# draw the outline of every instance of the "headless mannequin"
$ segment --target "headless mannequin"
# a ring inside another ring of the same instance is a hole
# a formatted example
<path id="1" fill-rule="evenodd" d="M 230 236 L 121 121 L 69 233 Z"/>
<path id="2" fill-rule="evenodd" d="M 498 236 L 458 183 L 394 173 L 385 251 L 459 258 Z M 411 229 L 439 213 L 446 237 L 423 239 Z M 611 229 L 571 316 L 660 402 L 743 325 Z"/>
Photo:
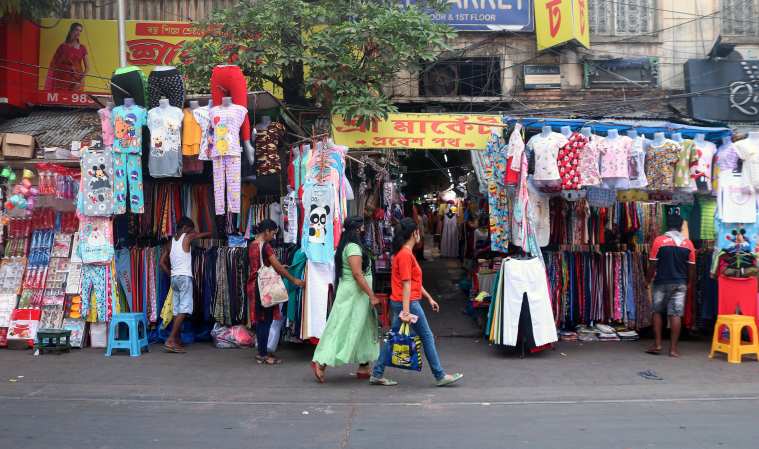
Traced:
<path id="1" fill-rule="evenodd" d="M 623 188 L 627 188 L 629 181 L 629 179 L 622 177 L 613 177 L 611 178 L 603 178 L 604 185 L 609 188 L 614 188 L 618 189 Z M 612 128 L 608 130 L 606 138 L 607 140 L 614 141 L 620 137 L 617 129 Z"/>
<path id="2" fill-rule="evenodd" d="M 199 106 L 199 102 L 196 100 L 192 100 L 189 102 L 189 106 L 191 110 L 194 110 L 201 106 Z"/>
<path id="3" fill-rule="evenodd" d="M 250 141 L 241 139 L 242 144 L 243 144 L 246 156 L 248 158 L 248 162 L 253 166 L 255 162 L 255 150 L 253 146 Z M 230 107 L 233 103 L 231 97 L 223 97 L 221 106 L 226 107 Z"/>
<path id="4" fill-rule="evenodd" d="M 658 146 L 664 143 L 665 139 L 665 134 L 662 132 L 658 132 L 654 134 L 654 138 L 652 142 L 652 144 Z"/>
<path id="5" fill-rule="evenodd" d="M 726 136 L 722 138 L 722 144 L 724 145 L 728 145 L 732 144 L 732 136 Z"/>
<path id="6" fill-rule="evenodd" d="M 618 138 L 619 137 L 618 130 L 616 129 L 610 129 L 607 134 L 607 139 L 614 140 Z"/>
<path id="7" fill-rule="evenodd" d="M 109 110 L 109 111 L 113 109 L 115 105 L 114 104 L 112 101 L 107 101 L 105 108 Z"/>
<path id="8" fill-rule="evenodd" d="M 705 134 L 700 133 L 695 135 L 694 141 L 698 144 L 703 144 L 705 141 Z"/>
<path id="9" fill-rule="evenodd" d="M 154 67 L 153 71 L 167 71 L 176 69 L 176 67 L 174 66 L 157 66 L 155 67 Z"/>
<path id="10" fill-rule="evenodd" d="M 161 109 L 165 109 L 169 107 L 170 105 L 169 100 L 165 98 L 161 98 L 159 101 L 159 106 Z"/>
<path id="11" fill-rule="evenodd" d="M 124 101 L 124 107 L 129 108 L 133 107 L 135 104 L 135 100 L 132 98 L 125 98 Z"/>
<path id="12" fill-rule="evenodd" d="M 683 139 L 681 133 L 673 133 L 671 139 L 672 140 L 679 143 L 683 142 Z"/>
<path id="13" fill-rule="evenodd" d="M 266 130 L 271 123 L 272 122 L 270 116 L 263 116 L 262 115 L 261 120 L 257 125 L 256 123 L 255 127 L 258 131 L 262 131 Z"/>
<path id="14" fill-rule="evenodd" d="M 547 137 L 552 133 L 552 129 L 551 127 L 546 125 L 547 126 L 543 126 L 541 133 L 542 138 L 543 137 Z"/>
<path id="15" fill-rule="evenodd" d="M 572 132 L 571 128 L 568 126 L 565 126 L 561 127 L 561 134 L 568 138 L 571 136 Z"/>
<path id="16" fill-rule="evenodd" d="M 590 138 L 592 134 L 592 131 L 590 127 L 583 127 L 582 129 L 581 127 L 580 133 L 584 136 L 588 138 Z"/>
<path id="17" fill-rule="evenodd" d="M 636 139 L 638 136 L 637 132 L 635 129 L 631 129 L 627 131 L 627 136 L 631 138 L 632 139 Z"/>

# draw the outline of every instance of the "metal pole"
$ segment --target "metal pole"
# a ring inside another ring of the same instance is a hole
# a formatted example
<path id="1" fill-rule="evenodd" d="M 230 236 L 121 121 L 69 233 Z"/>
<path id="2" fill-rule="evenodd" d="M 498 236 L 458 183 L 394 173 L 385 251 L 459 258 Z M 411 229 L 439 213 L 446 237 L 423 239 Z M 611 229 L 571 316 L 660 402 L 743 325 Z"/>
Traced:
<path id="1" fill-rule="evenodd" d="M 118 28 L 119 50 L 119 62 L 121 67 L 125 67 L 127 65 L 126 50 L 125 18 L 126 15 L 125 10 L 125 0 L 118 0 Z"/>

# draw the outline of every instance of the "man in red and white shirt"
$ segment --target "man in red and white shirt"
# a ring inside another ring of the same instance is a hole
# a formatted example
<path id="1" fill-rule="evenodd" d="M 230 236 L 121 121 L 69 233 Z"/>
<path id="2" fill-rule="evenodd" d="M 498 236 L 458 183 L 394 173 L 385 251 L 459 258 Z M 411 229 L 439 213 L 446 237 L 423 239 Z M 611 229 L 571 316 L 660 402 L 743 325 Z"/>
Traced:
<path id="1" fill-rule="evenodd" d="M 680 357 L 677 346 L 681 328 L 681 321 L 684 314 L 687 291 L 691 280 L 695 277 L 695 250 L 692 242 L 681 234 L 683 220 L 681 215 L 667 215 L 667 225 L 668 231 L 655 239 L 650 253 L 647 280 L 649 284 L 653 281 L 653 322 L 655 337 L 655 344 L 646 351 L 656 355 L 661 354 L 662 344 L 663 317 L 666 312 L 669 319 L 671 340 L 670 357 Z"/>

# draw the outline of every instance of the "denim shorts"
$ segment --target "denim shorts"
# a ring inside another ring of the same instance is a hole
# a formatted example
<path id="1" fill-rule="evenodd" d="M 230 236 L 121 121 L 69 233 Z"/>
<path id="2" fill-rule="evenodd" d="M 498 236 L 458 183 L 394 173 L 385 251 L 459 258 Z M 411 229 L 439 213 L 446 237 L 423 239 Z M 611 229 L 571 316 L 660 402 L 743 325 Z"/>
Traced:
<path id="1" fill-rule="evenodd" d="M 687 290 L 687 285 L 680 283 L 669 283 L 667 284 L 655 284 L 653 287 L 653 308 L 656 313 L 682 317 L 684 314 L 685 303 Z"/>
<path id="2" fill-rule="evenodd" d="M 171 276 L 171 285 L 173 297 L 173 313 L 175 316 L 181 314 L 192 314 L 193 310 L 193 278 L 189 276 Z"/>

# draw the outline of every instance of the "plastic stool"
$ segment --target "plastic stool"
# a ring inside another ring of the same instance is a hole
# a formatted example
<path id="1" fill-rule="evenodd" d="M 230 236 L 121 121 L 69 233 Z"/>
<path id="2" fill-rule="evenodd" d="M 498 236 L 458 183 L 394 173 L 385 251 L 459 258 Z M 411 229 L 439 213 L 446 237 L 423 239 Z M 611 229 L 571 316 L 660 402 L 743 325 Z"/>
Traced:
<path id="1" fill-rule="evenodd" d="M 114 349 L 129 349 L 131 357 L 140 357 L 142 348 L 149 352 L 149 347 L 147 329 L 147 320 L 144 313 L 121 313 L 113 315 L 109 327 L 107 349 L 105 355 L 110 358 Z M 116 338 L 119 326 L 122 323 L 127 325 L 129 337 L 125 340 L 118 339 Z"/>
<path id="2" fill-rule="evenodd" d="M 709 358 L 713 358 L 715 352 L 721 352 L 727 354 L 727 362 L 737 364 L 742 363 L 742 355 L 753 354 L 759 359 L 759 341 L 757 338 L 757 328 L 754 317 L 742 315 L 719 315 L 716 322 L 714 332 L 712 346 Z M 743 343 L 741 337 L 742 330 L 747 327 L 750 329 L 750 337 L 751 341 L 746 344 Z M 723 342 L 720 338 L 720 334 L 722 326 L 727 327 L 729 334 L 729 342 Z"/>

